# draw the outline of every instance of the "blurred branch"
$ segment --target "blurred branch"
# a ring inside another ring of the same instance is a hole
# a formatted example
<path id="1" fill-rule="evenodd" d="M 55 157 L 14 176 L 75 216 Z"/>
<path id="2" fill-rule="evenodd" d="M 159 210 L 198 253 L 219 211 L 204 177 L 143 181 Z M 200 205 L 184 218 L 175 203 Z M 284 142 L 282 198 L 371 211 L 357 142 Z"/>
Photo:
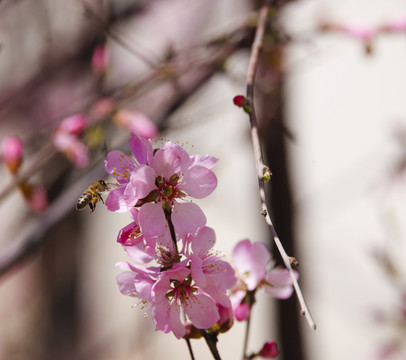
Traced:
<path id="1" fill-rule="evenodd" d="M 258 126 L 255 112 L 254 101 L 254 88 L 255 76 L 258 65 L 259 53 L 261 49 L 270 7 L 266 2 L 260 9 L 258 22 L 248 67 L 247 76 L 246 96 L 249 108 L 249 115 L 251 127 L 251 135 L 255 157 L 261 205 L 261 213 L 264 217 L 267 224 L 270 230 L 274 241 L 282 258 L 284 263 L 290 274 L 296 294 L 298 298 L 301 308 L 301 313 L 305 316 L 310 327 L 315 329 L 316 325 L 313 320 L 293 271 L 291 264 L 292 258 L 288 256 L 278 236 L 272 221 L 270 217 L 267 205 L 263 178 L 266 173 L 269 172 L 269 168 L 264 164 L 258 130 Z"/>
<path id="2" fill-rule="evenodd" d="M 94 11 L 88 3 L 84 0 L 79 0 L 82 4 L 84 8 L 86 13 L 92 17 L 97 23 L 100 28 L 102 29 L 106 36 L 110 38 L 115 41 L 150 67 L 155 69 L 157 60 L 151 61 L 148 57 L 144 56 L 142 52 L 138 50 L 140 48 L 140 44 L 137 44 L 135 47 L 123 40 L 123 35 L 119 33 L 111 27 L 113 26 L 107 22 Z"/>
<path id="3" fill-rule="evenodd" d="M 101 161 L 92 172 L 90 172 L 75 184 L 67 190 L 51 204 L 48 210 L 36 221 L 28 235 L 24 235 L 19 239 L 15 240 L 9 248 L 5 249 L 0 257 L 0 276 L 5 274 L 25 259 L 31 254 L 39 250 L 46 238 L 46 233 L 69 213 L 74 209 L 74 205 L 78 197 L 94 179 L 105 177 L 105 172 Z M 198 75 L 193 77 L 186 85 L 185 83 L 169 106 L 164 110 L 158 118 L 157 123 L 161 130 L 165 128 L 168 117 L 176 110 L 211 78 L 215 73 L 221 69 L 217 63 L 223 61 L 241 46 L 245 44 L 251 32 L 245 31 L 245 36 L 240 38 L 240 41 L 229 44 L 222 49 L 209 61 L 202 64 L 198 71 L 193 68 Z M 21 177 L 27 178 L 44 164 L 41 162 L 37 162 L 27 169 Z M 48 153 L 48 159 L 53 154 L 54 150 L 47 148 Z M 8 191 L 18 183 L 14 183 L 7 186 Z M 4 189 L 1 193 L 3 197 L 7 194 Z M 179 69 L 181 75 L 183 70 Z"/>

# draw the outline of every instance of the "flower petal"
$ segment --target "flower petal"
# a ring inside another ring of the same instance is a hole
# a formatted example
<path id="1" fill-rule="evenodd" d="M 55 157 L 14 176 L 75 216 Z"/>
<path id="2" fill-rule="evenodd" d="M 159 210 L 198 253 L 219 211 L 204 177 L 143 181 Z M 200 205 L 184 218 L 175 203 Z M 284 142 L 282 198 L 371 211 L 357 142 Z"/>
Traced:
<path id="1" fill-rule="evenodd" d="M 206 224 L 206 218 L 202 210 L 196 204 L 192 203 L 175 203 L 173 208 L 172 217 L 172 221 L 174 225 L 175 230 L 179 237 L 188 234 L 195 234 L 198 229 Z"/>
<path id="2" fill-rule="evenodd" d="M 162 235 L 167 225 L 163 210 L 160 204 L 148 203 L 141 206 L 139 213 L 139 224 L 142 232 L 144 236 L 149 237 L 156 237 Z"/>
<path id="3" fill-rule="evenodd" d="M 194 296 L 188 304 L 188 306 L 183 306 L 184 311 L 190 319 L 193 325 L 197 328 L 202 329 L 206 329 L 211 327 L 218 321 L 220 317 L 215 302 L 208 296 L 203 294 L 199 294 Z"/>
<path id="4" fill-rule="evenodd" d="M 203 166 L 197 165 L 190 168 L 185 174 L 183 178 L 181 187 L 184 192 L 195 198 L 200 199 L 208 196 L 214 191 L 217 186 L 217 178 L 215 174 L 210 170 Z"/>

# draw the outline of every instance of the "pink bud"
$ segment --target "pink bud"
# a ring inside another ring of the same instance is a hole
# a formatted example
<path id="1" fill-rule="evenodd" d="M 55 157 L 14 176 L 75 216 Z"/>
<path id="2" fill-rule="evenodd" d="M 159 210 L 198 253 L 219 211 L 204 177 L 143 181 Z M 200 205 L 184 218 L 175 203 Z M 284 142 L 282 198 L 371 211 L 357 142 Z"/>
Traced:
<path id="1" fill-rule="evenodd" d="M 264 358 L 275 358 L 279 353 L 279 351 L 276 343 L 274 342 L 266 342 L 263 346 L 259 353 L 260 356 Z"/>
<path id="2" fill-rule="evenodd" d="M 23 144 L 19 137 L 15 136 L 11 136 L 6 138 L 3 142 L 1 150 L 1 158 L 4 163 L 12 173 L 16 173 L 21 165 L 23 157 Z"/>
<path id="3" fill-rule="evenodd" d="M 81 133 L 85 129 L 86 123 L 86 117 L 82 114 L 76 114 L 71 116 L 64 119 L 60 124 L 57 129 L 57 131 L 63 131 L 68 133 L 77 135 Z"/>
<path id="4" fill-rule="evenodd" d="M 234 311 L 236 319 L 239 321 L 243 321 L 248 319 L 250 315 L 250 311 L 251 311 L 249 304 L 244 302 L 237 306 L 237 307 Z"/>
<path id="5" fill-rule="evenodd" d="M 143 113 L 136 111 L 125 109 L 119 109 L 116 113 L 113 120 L 116 124 L 129 130 L 145 138 L 153 138 L 157 136 L 158 132 L 156 125 L 147 117 Z"/>
<path id="6" fill-rule="evenodd" d="M 109 61 L 109 53 L 104 43 L 101 45 L 97 46 L 94 50 L 92 57 L 91 67 L 94 74 L 100 76 L 104 76 L 107 70 L 108 65 Z"/>
<path id="7" fill-rule="evenodd" d="M 222 304 L 217 304 L 218 311 L 220 316 L 220 318 L 217 322 L 220 328 L 219 332 L 223 333 L 227 331 L 233 326 L 234 320 L 234 315 L 233 311 L 231 307 L 228 308 L 221 305 Z"/>
<path id="8" fill-rule="evenodd" d="M 247 99 L 243 96 L 242 95 L 238 95 L 233 98 L 233 103 L 237 106 L 242 107 L 247 105 L 248 103 Z"/>

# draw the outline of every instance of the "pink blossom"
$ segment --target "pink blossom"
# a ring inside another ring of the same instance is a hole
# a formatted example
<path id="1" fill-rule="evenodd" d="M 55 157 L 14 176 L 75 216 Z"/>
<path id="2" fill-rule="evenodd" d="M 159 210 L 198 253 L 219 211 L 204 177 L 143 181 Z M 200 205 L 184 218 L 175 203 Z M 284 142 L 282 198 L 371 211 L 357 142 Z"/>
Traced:
<path id="1" fill-rule="evenodd" d="M 264 358 L 275 358 L 279 353 L 279 351 L 276 343 L 270 341 L 265 343 L 259 353 L 260 356 Z"/>
<path id="2" fill-rule="evenodd" d="M 181 319 L 182 313 L 197 329 L 207 329 L 214 325 L 219 319 L 219 314 L 217 308 L 216 303 L 198 287 L 192 281 L 190 275 L 190 269 L 183 267 L 179 267 L 163 272 L 152 288 L 152 293 L 154 304 L 152 311 L 157 330 L 161 330 L 167 333 L 172 331 L 177 338 L 181 338 L 185 335 L 186 331 Z"/>
<path id="3" fill-rule="evenodd" d="M 142 113 L 138 111 L 131 110 L 125 109 L 119 109 L 113 117 L 113 121 L 118 125 L 127 129 L 132 132 L 136 133 L 141 136 L 147 138 L 153 138 L 157 136 L 158 130 L 156 126 L 147 116 Z"/>
<path id="4" fill-rule="evenodd" d="M 237 320 L 244 319 L 249 315 L 250 309 L 255 300 L 255 293 L 257 289 L 263 288 L 267 294 L 280 299 L 285 299 L 291 296 L 293 290 L 291 277 L 287 269 L 282 269 L 276 268 L 268 250 L 264 244 L 260 242 L 252 243 L 247 239 L 241 241 L 235 246 L 232 256 L 238 281 L 232 290 L 231 300 L 236 316 Z M 299 273 L 294 272 L 297 278 Z"/>
<path id="5" fill-rule="evenodd" d="M 92 57 L 91 65 L 93 73 L 96 75 L 100 76 L 104 76 L 107 70 L 110 58 L 109 53 L 107 49 L 105 44 L 101 44 L 95 48 Z"/>
<path id="6" fill-rule="evenodd" d="M 56 131 L 60 131 L 68 133 L 74 135 L 78 135 L 82 133 L 86 126 L 86 117 L 82 114 L 75 114 L 64 119 L 59 125 Z"/>
<path id="7" fill-rule="evenodd" d="M 206 223 L 206 218 L 201 209 L 195 204 L 186 200 L 188 196 L 199 199 L 208 196 L 217 187 L 217 178 L 209 168 L 215 164 L 216 159 L 208 157 L 192 157 L 179 145 L 168 142 L 161 148 L 153 152 L 151 142 L 133 133 L 130 142 L 130 147 L 133 157 L 128 156 L 117 151 L 109 152 L 105 166 L 106 171 L 117 179 L 117 186 L 110 194 L 106 201 L 107 207 L 112 211 L 127 211 L 135 206 L 140 207 L 139 222 L 142 233 L 148 237 L 155 237 L 161 235 L 167 223 L 162 207 L 165 206 L 171 212 L 171 218 L 178 236 L 189 233 L 194 233 Z"/>
<path id="8" fill-rule="evenodd" d="M 16 173 L 20 167 L 23 159 L 23 144 L 21 140 L 18 136 L 10 136 L 5 139 L 2 144 L 1 151 L 1 158 L 3 162 L 12 173 Z"/>
<path id="9" fill-rule="evenodd" d="M 63 131 L 56 131 L 53 135 L 52 140 L 54 145 L 56 149 L 65 154 L 73 164 L 79 167 L 86 167 L 89 162 L 88 149 L 84 143 L 79 140 L 77 136 Z"/>

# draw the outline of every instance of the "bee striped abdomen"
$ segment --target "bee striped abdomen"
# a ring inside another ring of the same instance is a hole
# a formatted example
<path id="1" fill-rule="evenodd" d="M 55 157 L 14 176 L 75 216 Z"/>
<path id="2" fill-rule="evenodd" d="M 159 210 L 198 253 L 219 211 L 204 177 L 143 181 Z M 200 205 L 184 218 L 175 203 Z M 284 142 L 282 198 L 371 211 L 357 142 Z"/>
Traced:
<path id="1" fill-rule="evenodd" d="M 91 204 L 92 199 L 92 195 L 90 191 L 87 191 L 81 195 L 78 200 L 76 204 L 76 209 L 79 210 L 83 209 L 87 206 L 89 205 L 91 208 L 92 210 L 93 205 L 93 203 L 91 207 L 89 204 Z"/>

